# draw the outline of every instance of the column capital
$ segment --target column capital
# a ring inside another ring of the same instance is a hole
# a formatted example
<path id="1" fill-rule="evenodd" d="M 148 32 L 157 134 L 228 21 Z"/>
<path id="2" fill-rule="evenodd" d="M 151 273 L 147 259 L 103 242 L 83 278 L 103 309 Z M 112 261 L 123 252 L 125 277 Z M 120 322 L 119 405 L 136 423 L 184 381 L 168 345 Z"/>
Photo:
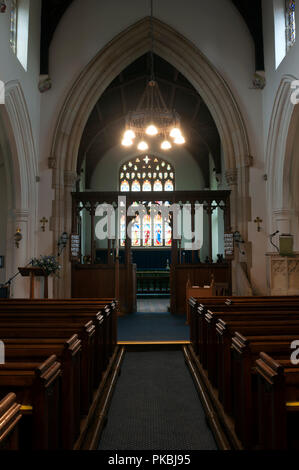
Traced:
<path id="1" fill-rule="evenodd" d="M 65 171 L 64 174 L 64 183 L 66 187 L 70 187 L 73 188 L 77 180 L 78 176 L 76 172 L 70 171 Z"/>
<path id="2" fill-rule="evenodd" d="M 228 185 L 231 186 L 236 186 L 238 182 L 238 169 L 236 168 L 232 168 L 234 169 L 230 169 L 225 172 L 226 180 Z"/>
<path id="3" fill-rule="evenodd" d="M 20 221 L 27 222 L 28 219 L 30 215 L 30 210 L 28 209 L 15 209 L 14 211 L 14 215 L 16 219 L 16 220 Z"/>

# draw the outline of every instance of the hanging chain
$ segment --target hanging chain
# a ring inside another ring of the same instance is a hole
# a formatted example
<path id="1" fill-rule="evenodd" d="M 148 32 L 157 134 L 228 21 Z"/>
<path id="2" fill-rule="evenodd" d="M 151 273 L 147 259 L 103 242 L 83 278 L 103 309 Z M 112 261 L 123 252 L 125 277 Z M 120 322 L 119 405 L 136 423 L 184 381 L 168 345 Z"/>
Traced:
<path id="1" fill-rule="evenodd" d="M 154 45 L 154 39 L 153 20 L 153 0 L 151 0 L 151 5 L 150 24 L 151 43 L 151 50 L 150 54 L 151 64 L 151 76 L 150 80 L 153 81 L 155 81 L 154 67 L 154 51 L 153 53 Z"/>

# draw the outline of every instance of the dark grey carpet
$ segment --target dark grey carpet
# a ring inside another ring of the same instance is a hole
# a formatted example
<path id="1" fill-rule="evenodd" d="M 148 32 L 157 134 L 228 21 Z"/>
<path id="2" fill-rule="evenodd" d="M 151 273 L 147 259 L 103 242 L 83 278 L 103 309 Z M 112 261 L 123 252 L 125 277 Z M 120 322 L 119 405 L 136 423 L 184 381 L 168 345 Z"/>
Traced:
<path id="1" fill-rule="evenodd" d="M 152 351 L 150 352 L 130 352 L 126 353 L 122 367 L 122 373 L 117 383 L 108 417 L 108 422 L 100 441 L 99 450 L 215 450 L 216 446 L 213 436 L 206 424 L 204 412 L 189 372 L 185 364 L 183 353 L 179 351 Z"/>
<path id="2" fill-rule="evenodd" d="M 189 340 L 190 336 L 189 328 L 186 324 L 186 317 L 182 315 L 177 315 L 175 316 L 168 313 L 137 313 L 118 318 L 118 341 L 170 341 Z"/>

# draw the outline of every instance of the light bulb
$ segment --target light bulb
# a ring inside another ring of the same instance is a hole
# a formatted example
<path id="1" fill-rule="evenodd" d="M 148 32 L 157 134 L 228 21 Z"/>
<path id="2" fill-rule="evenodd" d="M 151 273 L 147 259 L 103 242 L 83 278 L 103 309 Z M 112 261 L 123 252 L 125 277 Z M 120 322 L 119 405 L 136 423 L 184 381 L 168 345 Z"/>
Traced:
<path id="1" fill-rule="evenodd" d="M 170 133 L 170 137 L 175 138 L 177 138 L 181 136 L 181 130 L 178 128 L 173 128 Z"/>
<path id="2" fill-rule="evenodd" d="M 166 140 L 162 142 L 161 147 L 162 150 L 168 150 L 172 148 L 172 146 L 170 142 Z"/>
<path id="3" fill-rule="evenodd" d="M 176 137 L 174 141 L 174 143 L 180 145 L 185 143 L 185 139 L 181 134 L 180 136 Z"/>
<path id="4" fill-rule="evenodd" d="M 124 139 L 127 140 L 133 140 L 136 136 L 134 132 L 134 130 L 133 132 L 130 128 L 129 130 L 125 131 L 124 135 Z"/>
<path id="5" fill-rule="evenodd" d="M 146 134 L 150 136 L 156 136 L 158 134 L 158 130 L 156 126 L 152 124 L 148 126 L 146 130 Z"/>
<path id="6" fill-rule="evenodd" d="M 125 147 L 130 147 L 133 143 L 134 142 L 130 139 L 124 138 L 122 141 L 122 145 Z"/>
<path id="7" fill-rule="evenodd" d="M 144 151 L 149 149 L 147 148 L 149 148 L 147 143 L 145 141 L 141 141 L 138 145 L 138 150 Z"/>

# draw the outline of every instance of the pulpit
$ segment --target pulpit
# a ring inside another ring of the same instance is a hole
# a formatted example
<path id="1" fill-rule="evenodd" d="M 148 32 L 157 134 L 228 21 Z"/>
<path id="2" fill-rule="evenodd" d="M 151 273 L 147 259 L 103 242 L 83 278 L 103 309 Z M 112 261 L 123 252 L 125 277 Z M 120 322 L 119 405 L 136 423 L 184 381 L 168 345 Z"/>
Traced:
<path id="1" fill-rule="evenodd" d="M 30 285 L 29 298 L 33 300 L 35 296 L 34 291 L 35 293 L 34 287 L 35 289 L 35 278 L 38 277 L 44 277 L 44 298 L 47 299 L 48 297 L 48 275 L 45 270 L 39 267 L 35 266 L 31 266 L 29 267 L 18 268 L 20 273 L 23 277 L 29 277 L 30 279 Z"/>

